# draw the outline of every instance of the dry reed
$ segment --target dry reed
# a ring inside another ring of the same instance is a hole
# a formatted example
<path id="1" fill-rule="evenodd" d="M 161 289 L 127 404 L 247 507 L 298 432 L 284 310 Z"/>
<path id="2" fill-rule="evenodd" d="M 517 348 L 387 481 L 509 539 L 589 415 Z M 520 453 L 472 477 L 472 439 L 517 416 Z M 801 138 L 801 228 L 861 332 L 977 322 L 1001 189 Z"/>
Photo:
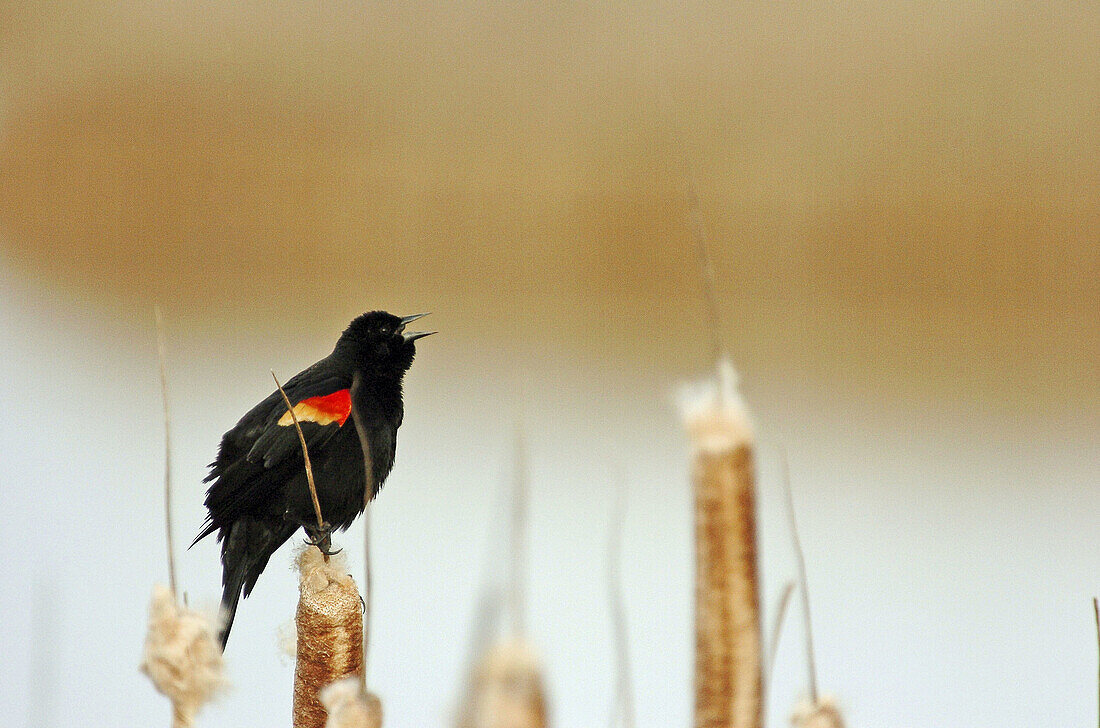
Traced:
<path id="1" fill-rule="evenodd" d="M 801 594 L 808 679 L 809 696 L 811 705 L 820 705 L 816 669 L 816 662 L 813 643 L 808 581 L 804 555 L 799 534 L 795 512 L 789 472 L 789 466 L 785 452 L 781 449 L 782 480 L 786 498 L 786 509 L 796 561 Z"/>
<path id="2" fill-rule="evenodd" d="M 1100 599 L 1093 597 L 1094 614 L 1097 633 L 1098 647 L 1100 647 Z M 1100 662 L 1098 662 L 1098 711 L 1100 711 Z M 1100 713 L 1098 713 L 1098 725 L 1100 725 Z"/>
<path id="3" fill-rule="evenodd" d="M 815 654 L 813 643 L 808 581 L 804 555 L 799 534 L 790 482 L 789 467 L 785 452 L 780 449 L 780 459 L 782 466 L 782 480 L 786 498 L 786 507 L 793 545 L 797 561 L 799 585 L 801 593 L 808 680 L 809 700 L 797 707 L 792 717 L 792 724 L 797 728 L 844 728 L 843 716 L 832 698 L 820 696 L 818 689 Z"/>
<path id="4" fill-rule="evenodd" d="M 324 522 L 320 506 L 307 445 L 302 429 L 293 406 L 275 373 L 271 371 L 272 376 L 281 395 L 299 439 L 302 452 L 307 480 L 319 532 L 324 529 Z M 329 554 L 325 553 L 325 559 L 327 562 Z"/>
<path id="5" fill-rule="evenodd" d="M 609 605 L 612 618 L 612 630 L 616 670 L 615 695 L 610 727 L 634 728 L 635 723 L 633 687 L 631 677 L 631 666 L 625 604 L 621 574 L 622 548 L 622 531 L 625 518 L 626 502 L 626 486 L 624 481 L 620 480 L 617 487 L 610 529 L 607 575 Z"/>
<path id="6" fill-rule="evenodd" d="M 171 474 L 170 415 L 168 399 L 168 386 L 166 361 L 165 330 L 162 313 L 159 305 L 154 305 L 158 360 L 164 421 L 165 443 L 164 489 L 166 541 L 169 587 L 174 597 L 178 595 L 175 569 L 171 501 Z"/>
<path id="7" fill-rule="evenodd" d="M 367 671 L 371 640 L 371 621 L 373 594 L 371 544 L 371 522 L 370 503 L 376 492 L 372 457 L 369 438 L 366 425 L 355 403 L 359 397 L 359 390 L 362 385 L 361 373 L 357 370 L 354 374 L 351 388 L 352 418 L 360 444 L 364 462 L 364 511 L 362 515 L 364 530 L 363 544 L 364 548 L 363 643 L 363 674 L 366 675 Z"/>
<path id="8" fill-rule="evenodd" d="M 767 644 L 767 666 L 765 672 L 765 686 L 771 686 L 772 677 L 783 625 L 791 597 L 796 587 L 796 583 L 790 579 L 784 585 L 776 604 L 774 620 L 769 634 L 771 638 Z"/>

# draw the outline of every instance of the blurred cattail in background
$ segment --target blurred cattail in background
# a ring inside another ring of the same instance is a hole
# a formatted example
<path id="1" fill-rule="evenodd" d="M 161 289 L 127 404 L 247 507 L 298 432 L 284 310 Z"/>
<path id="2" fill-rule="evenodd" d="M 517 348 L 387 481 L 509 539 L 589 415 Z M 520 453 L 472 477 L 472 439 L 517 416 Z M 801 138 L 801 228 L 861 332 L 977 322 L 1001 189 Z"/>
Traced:
<path id="1" fill-rule="evenodd" d="M 464 713 L 460 728 L 545 728 L 549 725 L 541 664 L 536 655 L 525 641 L 514 639 L 494 646 L 479 662 L 469 696 L 469 708 Z"/>
<path id="2" fill-rule="evenodd" d="M 216 638 L 217 630 L 212 619 L 195 611 L 180 606 L 168 588 L 158 584 L 154 589 L 141 669 L 151 679 L 158 691 L 167 696 L 172 702 L 172 728 L 186 728 L 192 725 L 198 710 L 225 685 L 221 647 Z"/>
<path id="3" fill-rule="evenodd" d="M 736 388 L 736 374 L 727 359 L 719 361 L 718 382 L 701 384 L 682 393 L 681 406 L 692 449 L 692 480 L 695 494 L 696 600 L 695 631 L 695 728 L 755 728 L 761 725 L 763 709 L 762 654 L 756 546 L 755 487 L 752 426 Z"/>
<path id="4" fill-rule="evenodd" d="M 500 614 L 495 593 L 487 592 L 479 611 L 483 624 L 478 624 L 469 676 L 457 717 L 457 728 L 544 728 L 549 725 L 542 666 L 526 635 L 525 610 L 526 529 L 528 500 L 528 479 L 526 446 L 523 434 L 517 430 L 514 443 L 508 547 L 509 562 L 507 598 L 509 633 L 500 641 L 493 644 L 491 635 L 498 626 Z"/>
<path id="5" fill-rule="evenodd" d="M 361 680 L 353 676 L 336 681 L 323 688 L 319 694 L 320 701 L 328 713 L 328 719 L 324 728 L 382 728 L 382 709 L 380 700 L 376 696 L 365 691 Z"/>
<path id="6" fill-rule="evenodd" d="M 839 709 L 830 697 L 823 697 L 814 702 L 804 702 L 797 707 L 791 718 L 792 728 L 844 728 L 845 724 Z"/>

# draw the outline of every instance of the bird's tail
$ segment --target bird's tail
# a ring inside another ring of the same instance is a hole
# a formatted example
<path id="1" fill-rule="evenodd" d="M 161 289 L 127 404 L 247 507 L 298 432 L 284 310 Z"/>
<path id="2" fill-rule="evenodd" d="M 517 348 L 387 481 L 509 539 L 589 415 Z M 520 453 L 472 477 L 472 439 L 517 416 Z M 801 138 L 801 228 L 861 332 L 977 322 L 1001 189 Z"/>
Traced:
<path id="1" fill-rule="evenodd" d="M 221 603 L 223 622 L 220 638 L 223 651 L 227 642 L 240 598 L 248 596 L 272 555 L 296 531 L 297 525 L 280 523 L 281 528 L 272 528 L 269 523 L 247 519 L 242 519 L 222 529 L 220 535 L 222 541 L 223 591 Z"/>
<path id="2" fill-rule="evenodd" d="M 221 602 L 221 614 L 223 621 L 219 637 L 221 645 L 224 651 L 234 619 L 246 575 L 244 569 L 236 568 L 231 571 L 227 568 L 223 579 L 224 584 Z"/>

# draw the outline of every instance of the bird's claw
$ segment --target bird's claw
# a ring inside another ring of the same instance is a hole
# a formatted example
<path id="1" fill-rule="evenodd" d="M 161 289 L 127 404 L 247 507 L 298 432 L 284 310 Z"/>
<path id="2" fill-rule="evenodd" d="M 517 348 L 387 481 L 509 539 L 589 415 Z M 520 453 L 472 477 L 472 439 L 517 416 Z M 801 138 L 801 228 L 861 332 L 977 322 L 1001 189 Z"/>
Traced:
<path id="1" fill-rule="evenodd" d="M 331 542 L 330 538 L 326 537 L 319 540 L 314 540 L 308 539 L 304 540 L 305 544 L 317 547 L 324 556 L 333 556 L 342 552 L 342 548 L 331 549 Z"/>
<path id="2" fill-rule="evenodd" d="M 343 550 L 339 548 L 332 550 L 331 538 L 332 528 L 330 524 L 326 522 L 319 527 L 304 527 L 310 538 L 306 539 L 305 543 L 316 547 L 327 557 L 336 555 Z"/>

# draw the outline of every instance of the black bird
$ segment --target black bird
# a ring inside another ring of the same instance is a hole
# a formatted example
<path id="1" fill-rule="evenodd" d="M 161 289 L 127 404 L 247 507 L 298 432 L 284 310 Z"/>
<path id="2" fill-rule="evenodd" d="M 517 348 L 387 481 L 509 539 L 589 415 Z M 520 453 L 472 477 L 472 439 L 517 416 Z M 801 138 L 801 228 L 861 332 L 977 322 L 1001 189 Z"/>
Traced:
<path id="1" fill-rule="evenodd" d="M 301 527 L 324 549 L 332 529 L 346 530 L 382 486 L 394 463 L 397 431 L 403 419 L 402 381 L 415 356 L 415 340 L 435 332 L 405 332 L 406 325 L 427 314 L 400 317 L 378 310 L 356 317 L 341 335 L 332 353 L 290 379 L 284 387 L 307 442 L 319 502 L 326 525 L 318 529 L 297 432 L 280 393 L 275 391 L 247 413 L 222 437 L 217 456 L 205 481 L 210 484 L 205 501 L 209 516 L 192 545 L 217 530 L 223 568 L 222 606 L 226 622 L 220 638 L 224 650 L 240 596 L 248 596 L 272 554 Z M 372 489 L 367 497 L 365 473 L 370 463 Z M 370 443 L 364 458 L 363 441 Z"/>

